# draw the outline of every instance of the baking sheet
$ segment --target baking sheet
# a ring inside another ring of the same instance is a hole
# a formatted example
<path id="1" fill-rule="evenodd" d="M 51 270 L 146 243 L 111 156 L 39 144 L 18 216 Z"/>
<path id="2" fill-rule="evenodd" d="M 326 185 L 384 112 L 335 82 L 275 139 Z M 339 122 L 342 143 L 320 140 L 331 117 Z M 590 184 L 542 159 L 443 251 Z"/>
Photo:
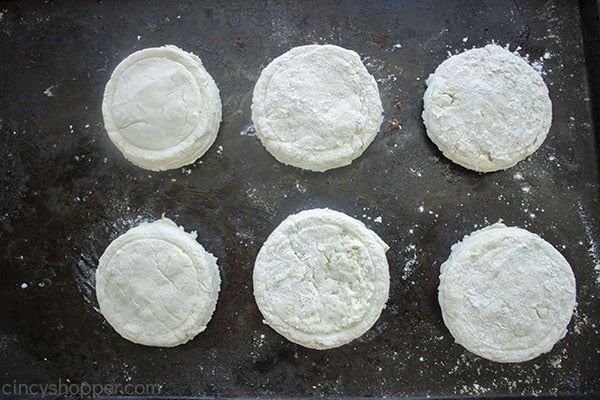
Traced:
<path id="1" fill-rule="evenodd" d="M 600 271 L 597 134 L 592 127 L 592 105 L 600 100 L 590 93 L 578 3 L 561 1 L 484 2 L 431 0 L 382 2 L 201 2 L 175 1 L 133 2 L 0 2 L 0 184 L 0 351 L 0 383 L 158 384 L 162 395 L 209 396 L 407 396 L 600 393 Z M 270 232 L 289 214 L 312 207 L 329 207 L 357 217 L 390 244 L 391 297 L 378 323 L 360 339 L 338 349 L 317 352 L 289 343 L 264 324 L 252 296 L 251 277 L 254 257 Z M 521 364 L 497 364 L 472 355 L 455 343 L 443 323 L 437 302 L 438 268 L 449 254 L 450 246 L 471 231 L 499 220 L 534 231 L 558 248 L 572 264 L 577 280 L 577 310 L 566 336 L 547 354 Z M 266 152 L 252 130 L 250 109 L 252 88 L 262 68 L 290 47 L 310 43 L 335 44 L 357 51 L 378 82 L 386 118 L 374 143 L 350 166 L 320 174 L 282 165 Z M 553 100 L 554 121 L 547 140 L 533 156 L 507 171 L 483 175 L 470 172 L 447 161 L 426 136 L 420 116 L 426 77 L 450 54 L 494 42 L 518 50 L 541 70 Z M 218 257 L 223 281 L 217 309 L 206 331 L 189 343 L 171 350 L 134 345 L 119 337 L 99 314 L 94 293 L 94 271 L 99 257 L 111 240 L 140 222 L 158 219 L 163 212 L 188 230 L 196 230 L 203 245 Z M 216 143 L 200 161 L 181 169 L 159 173 L 144 171 L 125 161 L 104 132 L 100 107 L 104 86 L 115 66 L 134 50 L 171 43 L 198 55 L 218 84 L 223 102 L 223 121 Z M 402 128 L 389 127 L 395 117 Z"/>

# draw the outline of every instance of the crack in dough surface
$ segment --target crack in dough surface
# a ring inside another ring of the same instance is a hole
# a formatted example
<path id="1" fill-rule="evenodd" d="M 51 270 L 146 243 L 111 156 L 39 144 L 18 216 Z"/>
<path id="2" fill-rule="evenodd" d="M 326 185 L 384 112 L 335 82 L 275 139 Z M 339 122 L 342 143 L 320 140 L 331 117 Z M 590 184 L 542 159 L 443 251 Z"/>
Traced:
<path id="1" fill-rule="evenodd" d="M 483 48 L 473 49 L 451 57 L 441 63 L 427 81 L 427 89 L 424 95 L 424 109 L 422 116 L 430 138 L 448 159 L 466 168 L 482 172 L 489 172 L 506 169 L 515 165 L 538 149 L 545 139 L 550 128 L 552 119 L 552 107 L 547 88 L 540 75 L 520 57 L 497 45 L 488 45 Z"/>
<path id="2" fill-rule="evenodd" d="M 489 360 L 501 362 L 520 362 L 532 359 L 551 350 L 555 343 L 565 336 L 576 303 L 575 279 L 570 265 L 556 249 L 537 235 L 520 228 L 505 226 L 499 222 L 464 237 L 462 241 L 452 246 L 450 257 L 441 266 L 439 293 L 439 300 L 444 321 L 456 341 L 468 350 Z"/>
<path id="3" fill-rule="evenodd" d="M 376 322 L 388 298 L 390 277 L 385 253 L 389 247 L 373 232 L 368 229 L 360 222 L 342 213 L 326 209 L 312 209 L 289 216 L 270 235 L 257 256 L 253 276 L 255 298 L 267 324 L 289 340 L 309 348 L 326 349 L 340 346 L 362 335 Z"/>
<path id="4" fill-rule="evenodd" d="M 113 328 L 123 337 L 133 342 L 150 346 L 170 347 L 185 343 L 204 330 L 215 309 L 220 286 L 220 278 L 216 259 L 197 242 L 195 234 L 188 234 L 169 219 L 164 218 L 152 223 L 145 223 L 133 228 L 113 241 L 101 256 L 96 274 L 96 292 L 101 312 Z"/>
<path id="5" fill-rule="evenodd" d="M 221 118 L 221 102 L 218 88 L 198 57 L 173 46 L 164 46 L 159 48 L 150 48 L 138 51 L 125 58 L 116 68 L 106 86 L 102 107 L 105 126 L 110 138 L 128 160 L 143 168 L 156 171 L 176 168 L 192 163 L 206 152 L 216 138 Z"/>
<path id="6" fill-rule="evenodd" d="M 360 156 L 374 139 L 383 120 L 383 110 L 376 81 L 368 72 L 356 52 L 331 45 L 308 45 L 294 48 L 273 60 L 261 73 L 253 92 L 252 119 L 259 138 L 269 153 L 282 163 L 314 171 L 322 171 L 347 165 Z"/>

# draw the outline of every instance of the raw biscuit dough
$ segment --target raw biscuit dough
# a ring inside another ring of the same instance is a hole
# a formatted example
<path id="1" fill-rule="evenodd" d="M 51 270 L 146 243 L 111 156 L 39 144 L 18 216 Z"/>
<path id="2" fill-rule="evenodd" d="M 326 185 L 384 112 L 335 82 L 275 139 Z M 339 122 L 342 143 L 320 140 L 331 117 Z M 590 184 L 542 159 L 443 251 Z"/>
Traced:
<path id="1" fill-rule="evenodd" d="M 135 52 L 123 60 L 116 68 L 106 86 L 102 108 L 105 127 L 111 140 L 129 161 L 142 168 L 157 171 L 172 169 L 192 163 L 204 154 L 216 139 L 221 119 L 221 102 L 218 88 L 198 57 L 173 46 L 164 46 L 157 48 L 149 48 Z"/>
<path id="2" fill-rule="evenodd" d="M 340 212 L 324 209 L 312 209 L 289 216 L 271 234 L 262 247 L 256 259 L 253 275 L 254 293 L 257 304 L 264 318 L 264 322 L 289 340 L 309 348 L 326 349 L 337 347 L 347 343 L 360 336 L 372 327 L 377 320 L 388 298 L 390 280 L 387 261 L 385 254 L 389 247 L 373 232 L 368 229 L 360 222 Z"/>
<path id="3" fill-rule="evenodd" d="M 466 236 L 452 247 L 451 256 L 441 266 L 439 293 L 439 300 L 444 321 L 456 341 L 470 351 L 489 360 L 500 362 L 520 362 L 532 359 L 551 350 L 555 343 L 565 336 L 575 305 L 575 279 L 569 264 L 555 248 L 537 235 L 520 228 L 504 226 L 500 222 Z"/>
<path id="4" fill-rule="evenodd" d="M 267 151 L 282 163 L 313 171 L 323 171 L 347 165 L 362 154 L 375 137 L 383 120 L 383 110 L 376 81 L 368 72 L 356 52 L 333 45 L 307 45 L 294 48 L 276 58 L 262 71 L 254 90 L 252 108 L 252 118 L 258 136 Z"/>
<path id="5" fill-rule="evenodd" d="M 464 167 L 475 171 L 488 172 L 506 169 L 513 166 L 537 150 L 545 139 L 552 122 L 552 107 L 547 88 L 539 74 L 520 57 L 497 45 L 488 45 L 483 48 L 473 49 L 451 57 L 439 65 L 433 74 L 429 76 L 424 97 L 424 110 L 422 116 L 430 138 L 447 158 Z"/>
<path id="6" fill-rule="evenodd" d="M 112 242 L 101 256 L 96 274 L 96 293 L 101 312 L 113 328 L 122 336 L 132 342 L 150 346 L 171 347 L 185 343 L 204 330 L 215 309 L 220 286 L 220 278 L 216 258 L 205 250 L 196 240 L 196 233 L 187 233 L 166 217 L 151 223 L 145 223 L 131 229 Z"/>

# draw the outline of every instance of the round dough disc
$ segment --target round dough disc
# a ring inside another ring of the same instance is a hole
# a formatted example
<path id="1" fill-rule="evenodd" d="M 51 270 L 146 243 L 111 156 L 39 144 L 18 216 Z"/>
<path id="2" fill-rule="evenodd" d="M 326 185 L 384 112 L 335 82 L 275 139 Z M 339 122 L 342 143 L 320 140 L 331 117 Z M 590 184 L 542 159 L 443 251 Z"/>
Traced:
<path id="1" fill-rule="evenodd" d="M 475 171 L 488 172 L 506 169 L 513 166 L 537 150 L 545 139 L 552 122 L 552 107 L 547 88 L 539 74 L 520 57 L 497 45 L 488 45 L 483 48 L 473 49 L 451 57 L 442 63 L 427 80 L 427 89 L 424 96 L 424 110 L 422 116 L 430 138 L 447 158 L 464 167 Z"/>
<path id="2" fill-rule="evenodd" d="M 327 349 L 341 346 L 359 337 L 373 326 L 377 320 L 388 298 L 390 280 L 387 261 L 385 254 L 389 247 L 373 232 L 368 229 L 360 222 L 342 213 L 326 209 L 311 209 L 288 217 L 271 233 L 258 254 L 253 273 L 254 293 L 257 304 L 264 318 L 264 322 L 289 340 L 306 347 L 317 349 Z"/>
<path id="3" fill-rule="evenodd" d="M 499 222 L 464 237 L 462 241 L 452 246 L 450 257 L 441 266 L 439 293 L 439 300 L 444 321 L 456 341 L 468 350 L 484 358 L 499 362 L 520 362 L 532 359 L 551 350 L 555 343 L 565 336 L 575 305 L 575 279 L 569 264 L 555 248 L 537 235 L 520 228 L 505 226 Z"/>
<path id="4" fill-rule="evenodd" d="M 157 171 L 177 168 L 191 163 L 204 154 L 216 139 L 221 119 L 221 102 L 218 88 L 198 57 L 173 46 L 164 46 L 157 48 L 150 48 L 138 51 L 130 55 L 117 66 L 106 86 L 102 108 L 105 127 L 111 140 L 129 161 L 142 168 Z"/>
<path id="5" fill-rule="evenodd" d="M 171 347 L 185 343 L 204 330 L 215 309 L 220 286 L 220 278 L 216 258 L 209 253 L 197 242 L 195 233 L 187 233 L 171 220 L 164 218 L 152 223 L 145 223 L 133 228 L 113 241 L 101 256 L 96 274 L 96 293 L 101 312 L 113 328 L 122 336 L 132 342 L 150 346 Z"/>
<path id="6" fill-rule="evenodd" d="M 258 137 L 269 153 L 282 163 L 313 171 L 323 171 L 347 165 L 362 154 L 375 137 L 383 120 L 383 110 L 376 81 L 368 72 L 356 52 L 333 45 L 308 45 L 294 48 L 273 60 L 261 73 L 254 90 L 252 108 L 252 118 Z"/>

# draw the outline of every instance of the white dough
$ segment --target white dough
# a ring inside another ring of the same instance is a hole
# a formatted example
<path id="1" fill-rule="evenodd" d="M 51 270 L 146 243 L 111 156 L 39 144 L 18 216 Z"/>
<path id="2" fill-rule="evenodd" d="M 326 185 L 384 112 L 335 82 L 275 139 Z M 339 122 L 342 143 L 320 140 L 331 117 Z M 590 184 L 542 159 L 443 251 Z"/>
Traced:
<path id="1" fill-rule="evenodd" d="M 96 293 L 101 312 L 113 328 L 122 336 L 132 342 L 150 346 L 171 347 L 185 343 L 204 330 L 215 309 L 220 286 L 219 270 L 214 256 L 206 251 L 196 240 L 196 234 L 186 232 L 169 219 L 164 218 L 151 223 L 145 223 L 131 229 L 112 242 L 101 256 L 96 274 Z"/>
<path id="2" fill-rule="evenodd" d="M 191 163 L 203 155 L 216 139 L 221 119 L 221 102 L 218 88 L 198 57 L 173 46 L 164 46 L 157 48 L 149 48 L 135 52 L 123 60 L 116 68 L 106 86 L 102 108 L 105 127 L 111 140 L 129 161 L 142 168 L 157 171 L 177 168 Z"/>
<path id="3" fill-rule="evenodd" d="M 545 139 L 552 122 L 552 107 L 547 88 L 539 74 L 521 58 L 507 50 L 496 45 L 488 45 L 483 48 L 469 50 L 445 60 L 427 80 L 428 87 L 424 96 L 424 110 L 422 116 L 429 136 L 447 158 L 464 167 L 475 171 L 488 172 L 506 169 L 513 166 L 537 150 Z"/>
<path id="4" fill-rule="evenodd" d="M 383 110 L 376 81 L 368 72 L 356 52 L 332 45 L 307 45 L 294 48 L 276 58 L 262 71 L 254 90 L 252 108 L 252 118 L 258 137 L 269 153 L 282 163 L 313 171 L 323 171 L 347 165 L 362 154 L 375 137 L 383 120 Z"/>
<path id="5" fill-rule="evenodd" d="M 444 321 L 456 341 L 470 351 L 484 358 L 499 362 L 520 362 L 532 359 L 551 350 L 555 343 L 565 336 L 576 302 L 575 278 L 569 264 L 555 248 L 537 235 L 520 228 L 504 226 L 500 222 L 466 236 L 452 247 L 451 256 L 441 266 L 439 293 L 439 300 Z"/>
<path id="6" fill-rule="evenodd" d="M 340 212 L 324 209 L 312 209 L 289 216 L 271 234 L 262 247 L 256 259 L 253 276 L 255 298 L 265 323 L 292 342 L 314 349 L 328 349 L 343 345 L 359 337 L 373 326 L 385 305 L 388 298 L 390 280 L 387 261 L 385 254 L 389 247 L 373 232 L 368 229 L 360 222 Z"/>

